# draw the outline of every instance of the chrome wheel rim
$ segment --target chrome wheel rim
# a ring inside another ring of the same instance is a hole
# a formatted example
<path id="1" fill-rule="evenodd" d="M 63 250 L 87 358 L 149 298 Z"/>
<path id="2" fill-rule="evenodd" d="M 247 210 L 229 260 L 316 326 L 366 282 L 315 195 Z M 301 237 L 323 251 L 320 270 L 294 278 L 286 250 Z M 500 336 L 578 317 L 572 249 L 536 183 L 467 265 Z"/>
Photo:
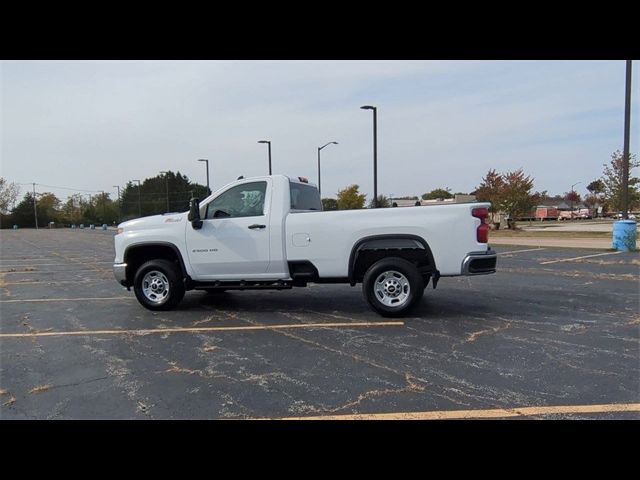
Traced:
<path id="1" fill-rule="evenodd" d="M 165 274 L 159 271 L 152 270 L 152 271 L 147 272 L 142 281 L 142 290 L 146 299 L 155 304 L 162 304 L 168 300 L 170 291 L 169 281 Z"/>
<path id="2" fill-rule="evenodd" d="M 410 292 L 410 284 L 408 280 L 402 273 L 395 271 L 385 271 L 379 275 L 376 279 L 374 287 L 374 293 L 377 299 L 384 305 L 390 307 L 402 307 L 408 300 Z"/>

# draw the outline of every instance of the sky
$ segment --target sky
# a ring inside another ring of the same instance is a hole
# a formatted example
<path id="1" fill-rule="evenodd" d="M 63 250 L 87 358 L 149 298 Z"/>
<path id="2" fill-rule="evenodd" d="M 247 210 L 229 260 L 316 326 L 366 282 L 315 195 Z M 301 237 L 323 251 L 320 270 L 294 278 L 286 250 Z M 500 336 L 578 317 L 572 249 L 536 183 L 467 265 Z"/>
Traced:
<path id="1" fill-rule="evenodd" d="M 602 166 L 616 149 L 623 149 L 625 61 L 616 61 L 265 61 L 0 61 L 0 174 L 12 183 L 36 183 L 79 190 L 104 191 L 116 198 L 115 185 L 123 186 L 130 180 L 152 177 L 164 170 L 179 171 L 200 184 L 206 184 L 206 168 L 199 158 L 208 158 L 212 191 L 243 175 L 247 177 L 268 174 L 267 146 L 257 140 L 271 140 L 273 173 L 307 177 L 317 184 L 317 147 L 337 141 L 321 151 L 322 197 L 334 196 L 339 189 L 354 183 L 372 199 L 373 187 L 373 112 L 358 108 L 364 104 L 378 107 L 378 193 L 390 196 L 418 195 L 443 186 L 464 193 L 474 190 L 490 168 L 503 172 L 521 168 L 534 178 L 535 190 L 561 195 L 579 181 L 574 190 L 584 194 L 586 185 L 602 175 Z M 640 130 L 639 115 L 638 61 L 633 67 L 631 134 L 631 152 L 637 154 Z M 37 192 L 51 191 L 63 199 L 75 191 L 38 185 Z M 32 186 L 22 185 L 21 195 Z"/>

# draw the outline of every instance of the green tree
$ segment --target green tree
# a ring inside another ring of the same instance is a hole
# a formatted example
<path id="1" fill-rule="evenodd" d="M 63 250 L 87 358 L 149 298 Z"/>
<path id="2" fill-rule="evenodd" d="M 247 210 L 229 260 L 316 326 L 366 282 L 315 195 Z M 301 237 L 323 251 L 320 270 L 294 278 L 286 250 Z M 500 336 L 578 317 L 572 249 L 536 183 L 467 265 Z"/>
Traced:
<path id="1" fill-rule="evenodd" d="M 377 208 L 387 208 L 391 207 L 391 202 L 389 198 L 384 195 L 380 194 L 382 195 L 378 195 Z M 376 205 L 374 204 L 373 199 L 369 202 L 368 208 L 376 208 Z"/>
<path id="2" fill-rule="evenodd" d="M 591 194 L 596 195 L 603 193 L 605 188 L 605 185 L 603 181 L 599 179 L 592 181 L 586 188 Z"/>
<path id="3" fill-rule="evenodd" d="M 167 189 L 169 201 L 169 212 L 188 211 L 190 198 L 194 197 L 202 199 L 207 196 L 207 187 L 190 181 L 187 176 L 176 172 L 169 171 L 166 175 L 162 174 L 146 179 L 141 183 L 140 190 L 137 183 L 128 182 L 122 192 L 121 196 L 122 218 L 128 219 L 158 214 L 167 212 Z"/>
<path id="4" fill-rule="evenodd" d="M 603 164 L 604 170 L 603 175 L 601 179 L 604 186 L 603 191 L 607 206 L 611 210 L 617 212 L 623 210 L 623 153 L 618 150 L 612 154 L 609 165 Z M 640 204 L 640 190 L 639 192 L 640 178 L 631 176 L 631 170 L 640 166 L 640 162 L 636 160 L 635 155 L 630 155 L 629 162 L 628 193 L 629 209 L 632 210 Z"/>
<path id="5" fill-rule="evenodd" d="M 58 209 L 61 201 L 51 192 L 46 192 L 41 194 L 36 194 L 36 202 L 38 222 L 38 226 L 47 226 L 49 222 L 58 220 Z M 23 198 L 13 210 L 12 215 L 12 222 L 22 227 L 35 227 L 34 208 L 33 193 L 27 192 Z"/>
<path id="6" fill-rule="evenodd" d="M 507 173 L 503 175 L 504 185 L 499 204 L 501 210 L 508 214 L 509 218 L 509 228 L 515 229 L 516 225 L 515 221 L 517 217 L 529 215 L 538 201 L 537 196 L 532 193 L 533 185 L 533 178 L 525 175 L 521 168 L 515 171 Z"/>
<path id="7" fill-rule="evenodd" d="M 328 211 L 337 210 L 338 208 L 338 203 L 336 199 L 332 198 L 322 198 L 322 202 L 323 208 L 324 211 Z"/>
<path id="8" fill-rule="evenodd" d="M 337 194 L 337 205 L 339 210 L 361 209 L 365 206 L 366 194 L 359 194 L 359 185 L 353 184 L 339 191 Z"/>
<path id="9" fill-rule="evenodd" d="M 430 192 L 422 194 L 422 200 L 430 200 L 449 199 L 454 197 L 449 188 L 436 188 Z"/>

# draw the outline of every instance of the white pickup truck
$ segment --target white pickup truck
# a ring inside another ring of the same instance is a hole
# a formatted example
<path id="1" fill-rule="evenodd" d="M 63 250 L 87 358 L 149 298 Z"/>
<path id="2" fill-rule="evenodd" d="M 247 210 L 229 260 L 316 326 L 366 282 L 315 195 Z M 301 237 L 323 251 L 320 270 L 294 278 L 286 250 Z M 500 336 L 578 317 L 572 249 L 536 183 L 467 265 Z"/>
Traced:
<path id="1" fill-rule="evenodd" d="M 182 300 L 186 290 L 283 289 L 315 283 L 363 284 L 364 297 L 374 309 L 384 316 L 396 316 L 404 313 L 419 301 L 430 279 L 435 289 L 440 277 L 495 273 L 497 255 L 488 245 L 488 203 L 472 203 L 416 207 L 323 211 L 317 188 L 300 177 L 295 179 L 282 175 L 238 179 L 213 193 L 201 202 L 192 198 L 189 212 L 159 215 L 131 220 L 120 224 L 115 239 L 114 273 L 117 280 L 129 290 L 132 286 L 139 302 L 150 310 L 169 310 Z"/>

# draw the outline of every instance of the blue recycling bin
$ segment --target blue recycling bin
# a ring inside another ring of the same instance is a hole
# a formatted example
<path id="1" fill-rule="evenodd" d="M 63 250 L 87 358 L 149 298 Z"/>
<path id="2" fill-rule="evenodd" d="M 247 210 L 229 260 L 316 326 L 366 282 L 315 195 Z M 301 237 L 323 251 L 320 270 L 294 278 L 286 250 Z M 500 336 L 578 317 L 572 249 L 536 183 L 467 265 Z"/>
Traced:
<path id="1" fill-rule="evenodd" d="M 13 227 L 14 230 L 17 230 L 18 229 L 18 225 L 14 224 Z"/>
<path id="2" fill-rule="evenodd" d="M 95 224 L 90 224 L 90 229 L 93 230 L 95 229 Z"/>
<path id="3" fill-rule="evenodd" d="M 632 251 L 636 250 L 637 225 L 634 220 L 620 220 L 613 223 L 613 248 L 622 251 Z"/>
<path id="4" fill-rule="evenodd" d="M 103 224 L 102 226 L 102 230 L 107 230 L 108 226 L 107 224 Z"/>

